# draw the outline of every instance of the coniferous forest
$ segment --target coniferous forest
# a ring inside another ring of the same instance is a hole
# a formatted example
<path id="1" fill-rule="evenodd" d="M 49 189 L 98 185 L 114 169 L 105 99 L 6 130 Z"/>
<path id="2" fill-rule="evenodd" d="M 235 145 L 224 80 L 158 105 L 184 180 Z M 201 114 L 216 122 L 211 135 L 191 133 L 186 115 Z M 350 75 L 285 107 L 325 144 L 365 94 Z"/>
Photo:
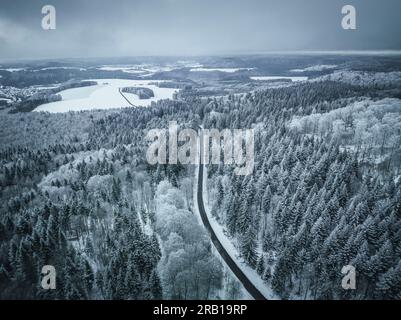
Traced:
<path id="1" fill-rule="evenodd" d="M 278 299 L 401 299 L 401 92 L 399 72 L 390 73 L 393 79 L 379 72 L 336 73 L 297 83 L 272 83 L 244 93 L 233 92 L 222 96 L 206 93 L 199 88 L 181 89 L 186 93 L 172 99 L 158 101 L 147 107 L 55 113 L 41 112 L 22 112 L 11 103 L 0 111 L 0 299 L 234 299 L 249 298 L 241 283 L 230 270 L 214 248 L 208 233 L 197 214 L 196 188 L 197 165 L 148 164 L 145 154 L 150 143 L 143 138 L 150 129 L 167 128 L 170 121 L 176 121 L 181 129 L 198 127 L 222 130 L 252 128 L 255 133 L 255 166 L 252 175 L 236 176 L 233 165 L 206 165 L 205 202 L 211 216 L 237 254 L 236 258 L 256 275 L 258 284 Z M 57 273 L 55 290 L 44 290 L 41 285 L 43 265 L 53 265 Z M 341 286 L 344 266 L 353 266 L 356 271 L 356 289 L 347 291 Z M 224 83 L 214 90 L 220 93 Z"/>

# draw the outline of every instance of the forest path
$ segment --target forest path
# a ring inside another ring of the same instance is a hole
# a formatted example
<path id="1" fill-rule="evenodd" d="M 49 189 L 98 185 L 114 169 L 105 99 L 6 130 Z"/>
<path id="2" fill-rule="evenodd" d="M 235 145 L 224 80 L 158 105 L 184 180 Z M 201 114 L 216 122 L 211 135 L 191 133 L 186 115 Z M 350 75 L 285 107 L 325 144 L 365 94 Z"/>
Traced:
<path id="1" fill-rule="evenodd" d="M 203 178 L 204 166 L 201 161 L 203 154 L 203 137 L 201 133 L 199 141 L 200 143 L 199 171 L 198 174 L 197 197 L 198 209 L 204 226 L 208 232 L 213 243 L 216 249 L 224 261 L 251 296 L 256 300 L 267 300 L 264 296 L 255 286 L 244 273 L 241 269 L 233 259 L 224 247 L 218 238 L 208 218 L 208 216 L 205 210 L 203 198 Z"/>

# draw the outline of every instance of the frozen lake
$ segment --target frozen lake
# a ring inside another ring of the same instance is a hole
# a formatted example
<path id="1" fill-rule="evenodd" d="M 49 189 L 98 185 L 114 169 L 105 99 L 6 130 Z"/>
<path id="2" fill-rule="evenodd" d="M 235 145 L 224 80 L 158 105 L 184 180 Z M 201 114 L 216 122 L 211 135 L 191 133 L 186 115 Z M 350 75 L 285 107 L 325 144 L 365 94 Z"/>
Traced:
<path id="1" fill-rule="evenodd" d="M 158 88 L 154 83 L 164 81 L 152 80 L 133 80 L 111 79 L 92 79 L 88 81 L 96 81 L 99 85 L 64 90 L 59 93 L 62 97 L 62 101 L 60 101 L 44 104 L 36 108 L 34 111 L 45 111 L 53 113 L 87 110 L 132 107 L 132 105 L 145 107 L 150 106 L 151 102 L 155 102 L 162 99 L 172 99 L 173 95 L 179 89 L 165 88 Z M 136 94 L 124 93 L 129 102 L 120 94 L 119 90 L 125 87 L 145 87 L 153 90 L 155 96 L 150 99 L 140 99 Z"/>

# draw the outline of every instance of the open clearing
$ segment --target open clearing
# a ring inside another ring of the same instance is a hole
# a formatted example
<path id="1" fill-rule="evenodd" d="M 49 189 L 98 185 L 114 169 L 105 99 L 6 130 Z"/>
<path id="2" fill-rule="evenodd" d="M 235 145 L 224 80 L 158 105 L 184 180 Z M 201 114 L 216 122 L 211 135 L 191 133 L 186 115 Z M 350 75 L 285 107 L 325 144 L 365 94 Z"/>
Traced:
<path id="1" fill-rule="evenodd" d="M 164 81 L 152 80 L 133 80 L 111 79 L 94 79 L 88 81 L 96 81 L 98 85 L 86 87 L 76 88 L 65 90 L 59 93 L 62 97 L 62 101 L 60 101 L 44 104 L 36 108 L 34 111 L 45 111 L 55 113 L 86 110 L 119 108 L 132 107 L 132 105 L 146 107 L 152 103 L 162 99 L 172 99 L 174 94 L 179 89 L 163 88 L 159 88 L 155 83 Z M 140 99 L 136 94 L 124 93 L 124 95 L 129 101 L 129 103 L 120 93 L 118 90 L 125 87 L 145 87 L 153 90 L 155 96 L 150 99 Z"/>
<path id="2" fill-rule="evenodd" d="M 250 77 L 251 80 L 259 81 L 263 81 L 280 80 L 291 80 L 292 82 L 307 81 L 308 79 L 308 77 L 294 77 L 276 76 L 256 76 L 254 77 Z"/>
<path id="3" fill-rule="evenodd" d="M 190 72 L 217 72 L 234 73 L 240 71 L 249 71 L 254 69 L 252 68 L 210 68 L 196 67 L 198 68 L 194 68 L 190 69 Z"/>

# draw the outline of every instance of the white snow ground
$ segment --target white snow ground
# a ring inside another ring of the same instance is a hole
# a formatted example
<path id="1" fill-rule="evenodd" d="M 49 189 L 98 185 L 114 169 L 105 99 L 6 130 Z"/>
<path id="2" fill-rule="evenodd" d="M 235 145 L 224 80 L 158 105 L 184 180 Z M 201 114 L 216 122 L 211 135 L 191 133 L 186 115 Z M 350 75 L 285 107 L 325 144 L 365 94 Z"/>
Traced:
<path id="1" fill-rule="evenodd" d="M 6 69 L 0 69 L 1 70 L 7 71 L 10 72 L 15 72 L 24 71 L 27 69 L 23 68 L 8 68 Z"/>
<path id="2" fill-rule="evenodd" d="M 121 71 L 126 73 L 139 74 L 147 73 L 148 72 L 142 69 L 138 66 L 134 65 L 112 66 L 106 66 L 108 65 L 97 68 L 98 70 L 109 71 Z"/>
<path id="3" fill-rule="evenodd" d="M 233 73 L 244 70 L 248 71 L 254 69 L 252 68 L 208 68 L 196 67 L 198 68 L 194 68 L 190 69 L 190 72 L 218 72 Z"/>
<path id="4" fill-rule="evenodd" d="M 308 79 L 308 77 L 295 77 L 277 76 L 253 76 L 255 77 L 250 77 L 251 80 L 260 81 L 279 80 L 291 80 L 292 82 L 307 81 Z"/>
<path id="5" fill-rule="evenodd" d="M 164 65 L 154 64 L 139 64 L 117 65 L 104 65 L 97 67 L 98 70 L 109 71 L 119 71 L 127 73 L 136 74 L 140 77 L 147 77 L 155 74 L 161 72 L 167 72 L 182 68 L 199 68 L 203 66 L 195 61 L 188 61 L 180 60 L 175 63 L 171 64 Z"/>
<path id="6" fill-rule="evenodd" d="M 316 72 L 328 70 L 334 69 L 338 67 L 337 65 L 317 65 L 313 66 L 307 67 L 303 69 L 295 69 L 289 70 L 292 72 L 302 73 L 303 72 Z"/>
<path id="7" fill-rule="evenodd" d="M 58 113 L 72 111 L 119 108 L 132 107 L 132 105 L 120 94 L 119 89 L 125 87 L 145 87 L 153 90 L 155 97 L 148 99 L 140 99 L 136 94 L 124 93 L 124 95 L 133 105 L 138 106 L 146 107 L 151 105 L 151 103 L 163 99 L 172 99 L 173 95 L 179 89 L 165 88 L 159 88 L 153 83 L 162 82 L 157 80 L 134 80 L 112 79 L 94 79 L 88 81 L 96 81 L 99 85 L 64 90 L 59 93 L 62 97 L 62 101 L 60 101 L 44 104 L 36 108 L 34 111 L 45 111 L 53 113 Z"/>

